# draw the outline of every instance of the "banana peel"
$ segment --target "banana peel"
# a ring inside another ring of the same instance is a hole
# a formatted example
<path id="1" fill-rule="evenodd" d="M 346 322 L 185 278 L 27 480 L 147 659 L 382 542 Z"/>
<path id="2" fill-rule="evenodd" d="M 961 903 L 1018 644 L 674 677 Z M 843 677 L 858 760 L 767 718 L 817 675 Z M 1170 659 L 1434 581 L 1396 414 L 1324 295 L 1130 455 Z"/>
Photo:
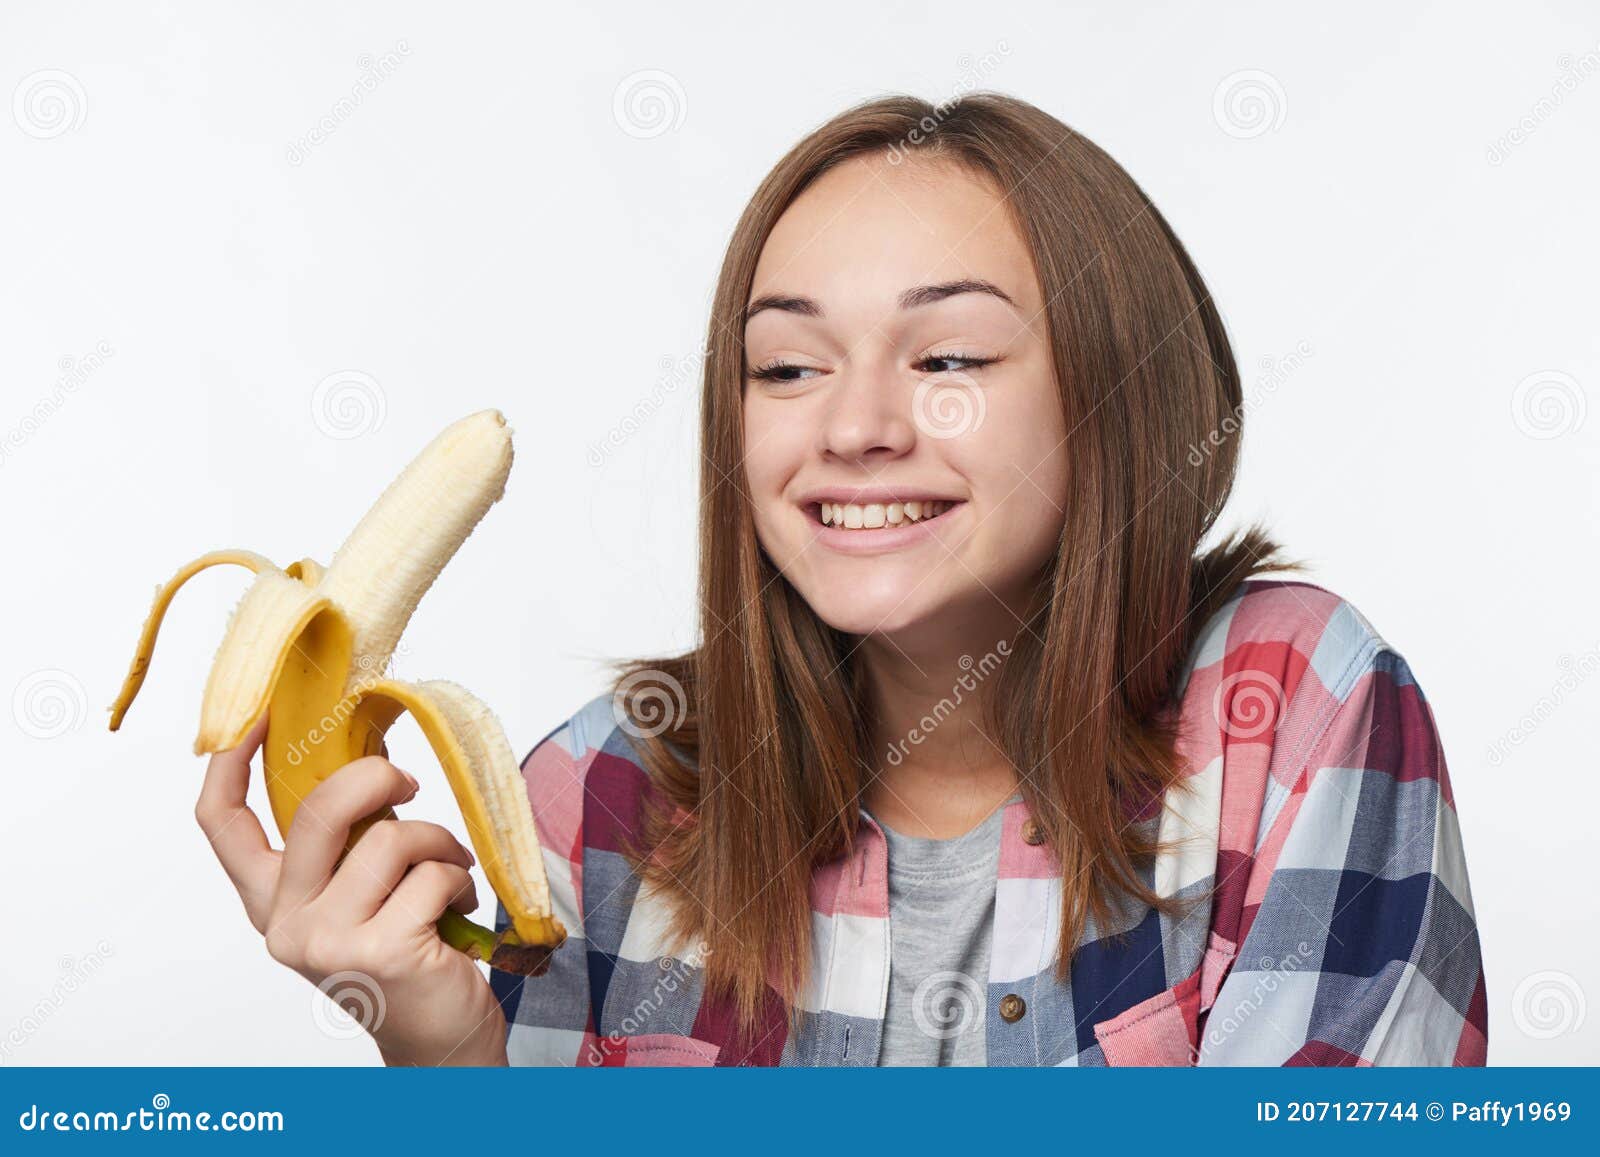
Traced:
<path id="1" fill-rule="evenodd" d="M 413 715 L 446 774 L 481 866 L 511 918 L 511 927 L 498 934 L 450 910 L 438 922 L 438 934 L 453 947 L 510 973 L 540 975 L 567 933 L 552 911 L 543 858 L 519 766 L 498 721 L 488 707 L 459 685 L 440 679 L 411 684 L 385 676 L 393 653 L 420 599 L 490 507 L 502 496 L 512 462 L 511 432 L 500 412 L 488 410 L 463 418 L 439 434 L 385 491 L 325 567 L 308 557 L 281 569 L 263 555 L 241 549 L 212 552 L 189 562 L 159 588 L 110 716 L 110 730 L 117 731 L 146 676 L 161 623 L 174 596 L 190 577 L 216 565 L 242 565 L 256 575 L 231 617 L 206 681 L 194 752 L 203 755 L 238 747 L 265 710 L 269 714 L 262 759 L 269 803 L 280 834 L 287 834 L 298 806 L 323 779 L 356 758 L 387 754 L 383 737 L 403 713 Z M 396 815 L 388 806 L 353 826 L 346 851 L 374 823 Z"/>

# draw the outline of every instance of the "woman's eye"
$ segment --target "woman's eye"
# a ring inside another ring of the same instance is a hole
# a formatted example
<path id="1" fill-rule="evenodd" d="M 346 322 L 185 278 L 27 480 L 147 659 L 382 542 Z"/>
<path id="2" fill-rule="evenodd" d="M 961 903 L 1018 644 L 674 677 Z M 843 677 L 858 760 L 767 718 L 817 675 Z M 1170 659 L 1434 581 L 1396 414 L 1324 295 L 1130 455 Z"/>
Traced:
<path id="1" fill-rule="evenodd" d="M 805 380 L 800 376 L 807 373 L 817 373 L 822 372 L 810 367 L 778 361 L 766 364 L 750 371 L 749 377 L 754 380 L 787 383 Z"/>
<path id="2" fill-rule="evenodd" d="M 972 357 L 956 354 L 936 354 L 925 357 L 912 366 L 920 372 L 931 374 L 946 373 L 980 368 L 997 362 L 999 358 Z"/>
<path id="3" fill-rule="evenodd" d="M 913 364 L 913 369 L 925 374 L 935 374 L 957 372 L 979 369 L 1002 360 L 997 357 L 968 356 L 951 353 L 929 355 Z M 787 384 L 808 380 L 809 376 L 826 372 L 813 367 L 780 361 L 772 361 L 749 371 L 750 380 Z"/>

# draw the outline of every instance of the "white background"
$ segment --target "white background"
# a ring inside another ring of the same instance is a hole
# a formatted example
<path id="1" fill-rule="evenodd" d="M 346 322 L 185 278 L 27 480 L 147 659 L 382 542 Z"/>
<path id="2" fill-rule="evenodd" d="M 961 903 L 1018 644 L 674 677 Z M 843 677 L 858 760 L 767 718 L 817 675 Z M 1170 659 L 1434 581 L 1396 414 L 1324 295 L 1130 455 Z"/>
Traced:
<path id="1" fill-rule="evenodd" d="M 497 707 L 519 754 L 602 687 L 605 660 L 693 644 L 697 351 L 720 254 L 743 203 L 767 169 L 806 131 L 857 100 L 898 90 L 942 101 L 976 85 L 1025 97 L 1095 139 L 1132 172 L 1189 246 L 1223 311 L 1256 399 L 1228 524 L 1263 515 L 1318 581 L 1351 599 L 1415 668 L 1445 737 L 1486 955 L 1493 1063 L 1594 1063 L 1600 1056 L 1595 849 L 1600 652 L 1596 532 L 1600 469 L 1600 224 L 1600 12 L 1591 4 L 1355 4 L 1293 15 L 1273 6 L 1269 5 L 734 4 L 691 20 L 642 3 L 574 14 L 558 6 L 281 5 L 219 12 L 211 5 L 7 4 L 0 24 L 0 361 L 5 628 L 0 649 L 1 867 L 0 1039 L 4 1064 L 374 1063 L 371 1043 L 324 1030 L 309 985 L 269 960 L 190 815 L 204 764 L 188 752 L 207 665 L 246 576 L 217 570 L 192 582 L 170 616 L 145 692 L 117 736 L 103 727 L 154 585 L 188 557 L 225 545 L 325 559 L 395 471 L 450 419 L 497 405 L 516 427 L 518 459 L 508 491 L 429 596 L 408 633 L 399 674 L 457 678 Z M 424 773 L 411 813 L 458 825 L 447 789 L 410 724 L 400 727 L 396 760 Z M 642 405 L 645 418 L 594 466 L 589 452 Z M 1258 388 L 1303 342 L 1310 355 Z"/>

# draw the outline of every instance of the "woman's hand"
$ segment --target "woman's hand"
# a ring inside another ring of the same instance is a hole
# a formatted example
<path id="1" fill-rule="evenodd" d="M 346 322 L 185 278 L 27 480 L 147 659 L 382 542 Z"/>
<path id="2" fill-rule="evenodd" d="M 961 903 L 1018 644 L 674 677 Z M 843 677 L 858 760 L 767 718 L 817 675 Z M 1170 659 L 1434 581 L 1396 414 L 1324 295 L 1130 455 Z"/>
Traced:
<path id="1" fill-rule="evenodd" d="M 465 915 L 478 906 L 470 875 L 471 853 L 444 828 L 431 823 L 390 819 L 374 823 L 340 863 L 353 824 L 384 807 L 405 802 L 417 792 L 417 781 L 381 757 L 354 760 L 326 778 L 298 807 L 281 852 L 271 848 L 260 821 L 245 803 L 252 757 L 265 737 L 265 717 L 239 747 L 212 756 L 194 813 L 273 958 L 318 985 L 341 972 L 358 973 L 328 986 L 367 990 L 360 1020 L 376 1042 L 386 1065 L 506 1064 L 504 1017 L 492 990 L 473 960 L 439 940 L 434 924 L 448 907 Z"/>

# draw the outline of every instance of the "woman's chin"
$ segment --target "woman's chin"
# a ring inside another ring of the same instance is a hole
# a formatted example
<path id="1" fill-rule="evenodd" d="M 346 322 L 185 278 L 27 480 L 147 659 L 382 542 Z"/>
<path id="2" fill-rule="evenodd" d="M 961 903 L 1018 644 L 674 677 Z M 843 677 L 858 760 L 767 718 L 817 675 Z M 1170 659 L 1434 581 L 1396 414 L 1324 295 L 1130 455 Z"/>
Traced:
<path id="1" fill-rule="evenodd" d="M 877 596 L 854 599 L 845 605 L 843 599 L 813 600 L 812 605 L 824 622 L 838 631 L 859 636 L 872 634 L 893 635 L 915 627 L 931 619 L 931 610 L 925 598 L 927 592 L 899 590 Z"/>

